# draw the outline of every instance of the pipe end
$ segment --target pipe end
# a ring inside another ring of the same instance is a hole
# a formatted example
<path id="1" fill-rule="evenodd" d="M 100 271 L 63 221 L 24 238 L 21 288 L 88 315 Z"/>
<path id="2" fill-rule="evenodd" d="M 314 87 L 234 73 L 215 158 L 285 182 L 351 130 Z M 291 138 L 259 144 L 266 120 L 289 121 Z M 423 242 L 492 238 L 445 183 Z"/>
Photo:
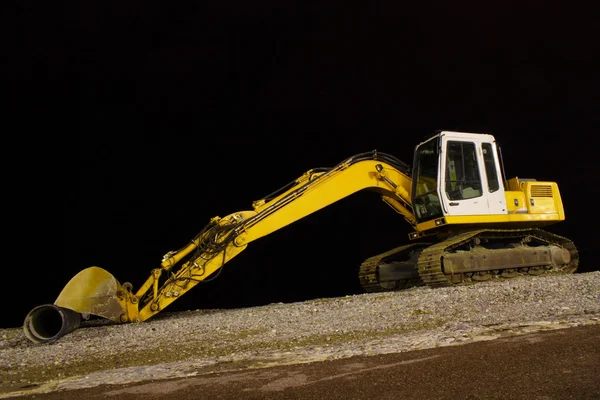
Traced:
<path id="1" fill-rule="evenodd" d="M 35 343 L 50 343 L 73 331 L 79 327 L 82 319 L 81 314 L 69 309 L 51 304 L 44 304 L 36 307 L 29 312 L 24 321 L 23 329 L 26 337 L 31 341 Z"/>

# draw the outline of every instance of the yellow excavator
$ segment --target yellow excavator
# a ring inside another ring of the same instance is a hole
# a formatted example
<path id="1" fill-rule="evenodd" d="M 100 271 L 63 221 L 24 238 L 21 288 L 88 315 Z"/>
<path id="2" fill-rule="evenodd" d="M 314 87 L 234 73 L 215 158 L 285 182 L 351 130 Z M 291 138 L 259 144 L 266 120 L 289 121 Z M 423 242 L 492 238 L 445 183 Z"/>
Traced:
<path id="1" fill-rule="evenodd" d="M 152 270 L 147 280 L 135 291 L 130 283 L 121 283 L 107 271 L 95 266 L 82 270 L 67 283 L 54 303 L 37 306 L 27 314 L 23 327 L 26 337 L 36 343 L 52 342 L 80 327 L 81 322 L 93 315 L 118 323 L 140 322 L 151 318 L 200 283 L 215 278 L 223 266 L 252 242 L 359 191 L 368 190 L 375 192 L 412 226 L 406 244 L 365 260 L 360 267 L 358 280 L 367 292 L 390 291 L 425 285 L 433 287 L 467 284 L 525 276 L 574 273 L 579 265 L 578 252 L 572 241 L 541 228 L 566 219 L 558 183 L 533 179 L 507 178 L 504 171 L 501 150 L 492 134 L 439 131 L 415 147 L 412 168 L 391 155 L 375 151 L 354 155 L 331 168 L 310 170 L 279 190 L 252 204 L 252 210 L 235 212 L 222 218 L 216 216 L 183 248 L 165 254 L 159 267 Z"/>

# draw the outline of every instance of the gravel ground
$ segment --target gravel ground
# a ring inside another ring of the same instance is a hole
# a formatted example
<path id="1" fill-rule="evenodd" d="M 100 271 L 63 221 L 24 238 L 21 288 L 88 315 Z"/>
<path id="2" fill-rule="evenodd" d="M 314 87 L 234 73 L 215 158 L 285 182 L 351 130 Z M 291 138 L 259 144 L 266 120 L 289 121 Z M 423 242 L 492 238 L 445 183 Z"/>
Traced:
<path id="1" fill-rule="evenodd" d="M 164 312 L 143 323 L 119 325 L 102 320 L 87 321 L 81 328 L 51 344 L 35 344 L 28 341 L 20 328 L 0 329 L 0 399 L 19 395 L 91 387 L 104 384 L 120 384 L 189 376 L 218 371 L 320 361 L 358 356 L 394 353 L 473 342 L 546 330 L 600 323 L 600 271 L 559 276 L 517 278 L 502 282 L 490 282 L 444 288 L 416 288 L 400 292 L 366 294 L 230 310 L 201 310 L 171 313 Z"/>

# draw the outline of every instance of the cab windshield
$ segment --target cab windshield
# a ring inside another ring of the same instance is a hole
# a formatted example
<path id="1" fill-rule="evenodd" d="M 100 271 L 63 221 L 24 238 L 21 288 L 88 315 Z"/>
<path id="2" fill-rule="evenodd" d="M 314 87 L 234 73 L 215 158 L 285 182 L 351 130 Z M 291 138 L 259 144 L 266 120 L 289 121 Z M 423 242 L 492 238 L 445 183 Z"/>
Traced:
<path id="1" fill-rule="evenodd" d="M 438 160 L 439 138 L 435 137 L 417 147 L 415 153 L 413 183 L 412 191 L 413 195 L 413 209 L 419 223 L 443 216 L 437 188 L 438 176 Z"/>

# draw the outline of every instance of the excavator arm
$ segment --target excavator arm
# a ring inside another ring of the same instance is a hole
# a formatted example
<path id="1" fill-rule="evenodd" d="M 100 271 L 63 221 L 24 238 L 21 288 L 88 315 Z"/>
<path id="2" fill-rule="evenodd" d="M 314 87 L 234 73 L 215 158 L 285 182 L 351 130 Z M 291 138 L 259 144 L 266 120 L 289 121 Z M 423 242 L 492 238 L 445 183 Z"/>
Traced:
<path id="1" fill-rule="evenodd" d="M 215 217 L 189 245 L 178 251 L 167 253 L 159 269 L 154 270 L 148 279 L 135 294 L 127 292 L 123 299 L 124 311 L 128 312 L 126 321 L 146 320 L 160 311 L 201 282 L 212 279 L 219 272 L 223 265 L 245 249 L 248 244 L 359 191 L 366 189 L 375 190 L 413 225 L 415 221 L 410 205 L 410 194 L 411 180 L 402 164 L 390 156 L 379 153 L 370 153 L 349 158 L 328 171 L 310 170 L 294 181 L 291 187 L 273 198 L 254 201 L 252 211 L 242 211 L 231 214 L 223 218 Z M 158 287 L 158 280 L 164 272 L 170 274 L 165 283 Z M 141 301 L 139 312 L 129 305 Z"/>
<path id="2" fill-rule="evenodd" d="M 153 270 L 147 280 L 134 292 L 131 283 L 120 284 L 109 272 L 97 267 L 87 268 L 72 278 L 63 289 L 54 304 L 36 307 L 26 317 L 24 328 L 27 337 L 34 342 L 46 342 L 53 341 L 77 328 L 80 322 L 76 314 L 98 316 L 120 323 L 145 321 L 158 313 L 200 283 L 215 279 L 225 264 L 245 249 L 248 244 L 355 193 L 366 189 L 377 192 L 387 204 L 404 217 L 416 229 L 416 220 L 411 207 L 411 179 L 408 166 L 391 155 L 374 151 L 353 156 L 330 169 L 311 169 L 278 191 L 253 203 L 253 210 L 236 212 L 222 218 L 214 217 L 188 245 L 176 251 L 170 251 L 163 258 L 160 267 Z M 57 331 L 48 331 L 45 325 L 51 314 L 60 314 L 64 325 Z"/>

